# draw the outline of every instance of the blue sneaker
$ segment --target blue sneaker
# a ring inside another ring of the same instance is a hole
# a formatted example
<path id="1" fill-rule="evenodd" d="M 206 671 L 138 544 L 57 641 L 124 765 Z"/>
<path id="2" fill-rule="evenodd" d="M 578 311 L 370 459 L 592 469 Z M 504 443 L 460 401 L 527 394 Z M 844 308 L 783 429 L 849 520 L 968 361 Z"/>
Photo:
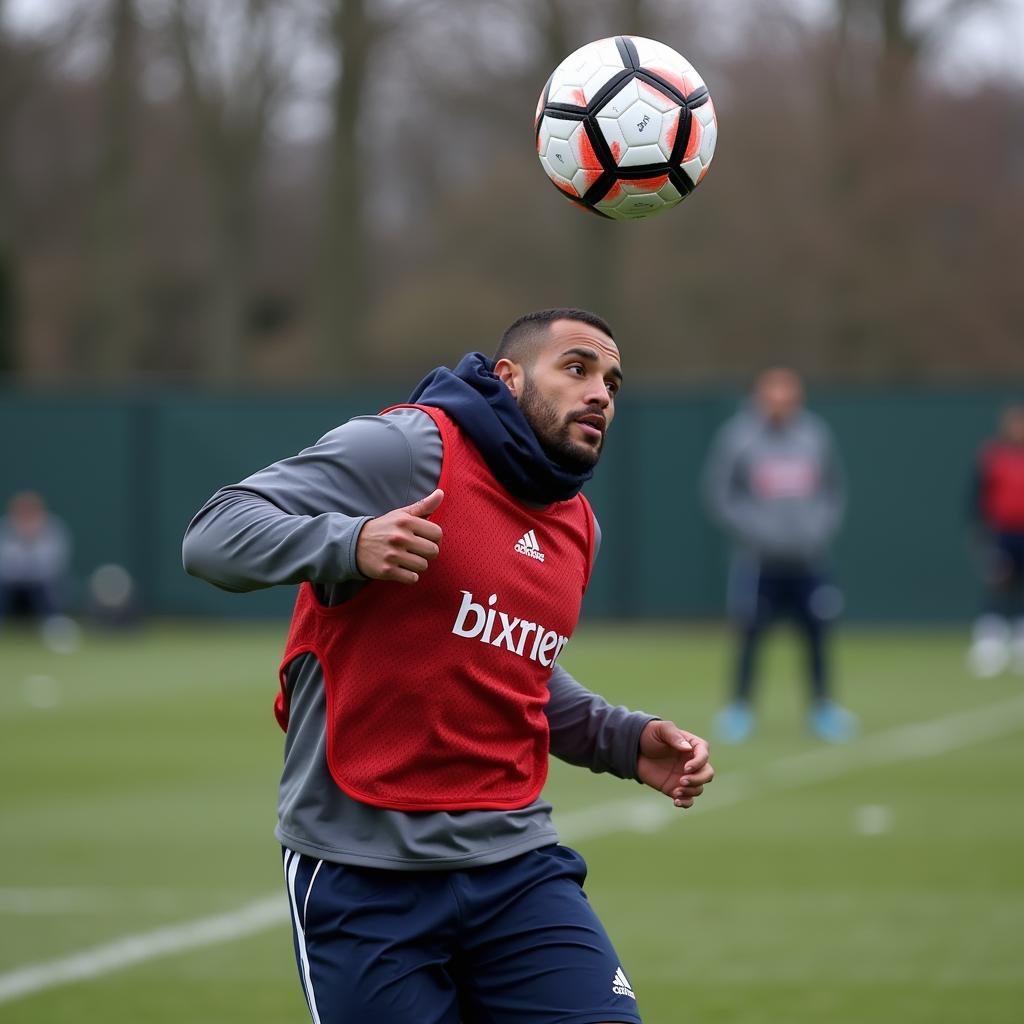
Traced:
<path id="1" fill-rule="evenodd" d="M 716 718 L 715 729 L 718 739 L 725 743 L 736 744 L 743 742 L 748 738 L 753 730 L 754 722 L 754 716 L 748 702 L 736 701 L 723 708 Z"/>
<path id="2" fill-rule="evenodd" d="M 857 716 L 831 700 L 820 700 L 814 704 L 808 715 L 808 727 L 821 740 L 832 743 L 841 743 L 849 741 L 856 735 L 859 725 Z"/>

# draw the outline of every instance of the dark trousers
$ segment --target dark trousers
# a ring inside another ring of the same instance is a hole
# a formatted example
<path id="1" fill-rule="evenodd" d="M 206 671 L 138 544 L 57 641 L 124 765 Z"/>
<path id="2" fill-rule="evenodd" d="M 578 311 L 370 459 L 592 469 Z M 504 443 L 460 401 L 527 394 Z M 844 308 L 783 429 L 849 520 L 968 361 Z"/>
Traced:
<path id="1" fill-rule="evenodd" d="M 995 532 L 990 536 L 985 553 L 985 580 L 987 592 L 986 611 L 1007 618 L 1024 616 L 1024 532 Z"/>
<path id="2" fill-rule="evenodd" d="M 55 589 L 48 584 L 37 582 L 7 581 L 0 584 L 0 621 L 12 618 L 27 620 L 43 619 L 57 612 L 58 606 Z"/>
<path id="3" fill-rule="evenodd" d="M 752 697 L 758 652 L 763 638 L 769 627 L 779 620 L 788 619 L 794 623 L 804 643 L 811 700 L 820 700 L 828 697 L 829 680 L 825 646 L 827 627 L 839 612 L 841 597 L 836 587 L 828 581 L 820 571 L 802 566 L 763 564 L 751 559 L 739 561 L 734 565 L 730 585 L 732 610 L 739 629 L 739 646 L 734 678 L 734 699 L 747 703 Z"/>

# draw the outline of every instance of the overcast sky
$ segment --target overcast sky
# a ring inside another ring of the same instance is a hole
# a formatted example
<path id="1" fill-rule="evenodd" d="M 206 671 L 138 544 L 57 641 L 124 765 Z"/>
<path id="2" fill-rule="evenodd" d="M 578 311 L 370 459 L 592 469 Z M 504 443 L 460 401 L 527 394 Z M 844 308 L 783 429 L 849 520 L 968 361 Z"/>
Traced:
<path id="1" fill-rule="evenodd" d="M 1024 0 L 979 0 L 977 9 L 968 16 L 959 17 L 936 57 L 942 68 L 946 68 L 950 77 L 974 80 L 988 77 L 1009 76 L 1024 82 Z M 951 0 L 916 0 L 915 6 L 918 17 L 926 19 L 945 9 Z M 819 17 L 833 6 L 829 0 L 790 0 L 793 5 Z"/>
<path id="2" fill-rule="evenodd" d="M 948 81 L 971 83 L 982 77 L 1009 76 L 1024 82 L 1024 0 L 979 0 L 978 8 L 968 16 L 959 18 L 935 58 L 935 72 Z M 8 22 L 30 32 L 45 26 L 61 16 L 75 0 L 6 0 Z M 727 36 L 733 24 L 738 32 L 745 12 L 764 0 L 715 0 L 714 15 L 708 14 L 719 19 L 722 27 L 719 37 Z M 800 11 L 811 20 L 826 18 L 833 7 L 832 0 L 776 0 Z M 919 17 L 926 17 L 945 8 L 951 0 L 914 0 Z M 150 5 L 157 6 L 161 0 L 146 0 Z"/>

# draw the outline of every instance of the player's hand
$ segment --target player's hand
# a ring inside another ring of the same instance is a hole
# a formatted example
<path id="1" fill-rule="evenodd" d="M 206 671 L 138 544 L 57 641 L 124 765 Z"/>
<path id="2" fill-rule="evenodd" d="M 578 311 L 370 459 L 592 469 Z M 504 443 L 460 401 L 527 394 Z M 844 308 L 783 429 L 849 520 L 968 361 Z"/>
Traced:
<path id="1" fill-rule="evenodd" d="M 409 505 L 368 521 L 361 530 L 356 547 L 356 566 L 366 578 L 391 581 L 409 585 L 416 583 L 431 561 L 438 556 L 442 532 L 441 527 L 425 518 L 438 508 L 444 497 L 444 491 L 436 488 L 431 494 Z"/>
<path id="2" fill-rule="evenodd" d="M 701 737 L 680 729 L 671 721 L 655 720 L 648 723 L 641 734 L 638 753 L 637 776 L 644 783 L 672 798 L 676 807 L 689 808 L 714 776 L 714 770 L 709 761 L 709 745 Z"/>

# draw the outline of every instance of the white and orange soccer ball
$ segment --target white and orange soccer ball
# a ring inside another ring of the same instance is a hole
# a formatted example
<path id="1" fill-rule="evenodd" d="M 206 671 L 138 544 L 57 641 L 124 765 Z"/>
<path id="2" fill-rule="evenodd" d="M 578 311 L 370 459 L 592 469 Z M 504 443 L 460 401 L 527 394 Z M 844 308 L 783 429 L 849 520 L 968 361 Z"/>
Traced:
<path id="1" fill-rule="evenodd" d="M 620 220 L 644 218 L 679 204 L 703 180 L 713 156 L 717 139 L 717 122 L 713 104 L 702 78 L 683 56 L 663 43 L 637 36 L 618 36 L 588 43 L 565 58 L 554 71 L 541 94 L 535 117 L 537 150 L 542 166 L 553 183 L 572 201 L 604 217 Z"/>

